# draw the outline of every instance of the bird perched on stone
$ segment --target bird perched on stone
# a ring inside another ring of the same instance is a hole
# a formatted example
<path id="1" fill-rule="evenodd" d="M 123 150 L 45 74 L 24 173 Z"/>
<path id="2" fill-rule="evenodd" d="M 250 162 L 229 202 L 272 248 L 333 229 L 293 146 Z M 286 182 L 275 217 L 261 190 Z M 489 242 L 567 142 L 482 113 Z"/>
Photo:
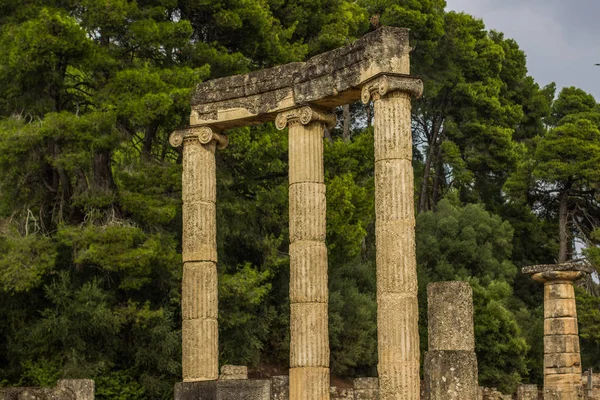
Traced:
<path id="1" fill-rule="evenodd" d="M 370 19 L 371 30 L 374 30 L 380 27 L 380 14 L 375 14 L 371 16 Z"/>

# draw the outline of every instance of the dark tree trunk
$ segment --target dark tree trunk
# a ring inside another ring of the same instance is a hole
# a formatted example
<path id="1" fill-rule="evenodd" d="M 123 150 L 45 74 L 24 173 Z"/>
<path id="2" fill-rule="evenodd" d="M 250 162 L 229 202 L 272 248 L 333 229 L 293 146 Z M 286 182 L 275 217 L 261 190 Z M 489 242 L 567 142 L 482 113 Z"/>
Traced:
<path id="1" fill-rule="evenodd" d="M 565 263 L 568 259 L 569 240 L 568 225 L 568 207 L 569 191 L 572 185 L 572 184 L 569 180 L 560 195 L 559 218 L 559 250 L 558 263 Z"/>
<path id="2" fill-rule="evenodd" d="M 433 182 L 432 204 L 433 210 L 437 210 L 437 204 L 439 200 L 441 190 L 442 181 L 441 177 L 444 171 L 442 158 L 441 151 L 441 144 L 438 148 L 435 163 L 435 174 Z"/>
<path id="3" fill-rule="evenodd" d="M 350 113 L 350 106 L 351 105 L 347 104 L 343 106 L 343 138 L 344 142 L 348 142 L 350 139 L 350 118 L 351 120 Z"/>
<path id="4" fill-rule="evenodd" d="M 142 159 L 146 160 L 150 160 L 152 151 L 152 146 L 156 135 L 157 129 L 156 124 L 152 124 L 147 127 L 145 135 L 143 140 L 142 147 Z"/>
<path id="5" fill-rule="evenodd" d="M 112 173 L 110 151 L 106 150 L 99 151 L 94 154 L 93 165 L 93 179 L 94 177 L 93 185 L 94 189 L 108 192 L 116 190 L 116 188 Z"/>
<path id="6" fill-rule="evenodd" d="M 433 159 L 437 153 L 438 144 L 437 141 L 438 137 L 438 133 L 436 128 L 434 125 L 433 130 L 433 135 L 431 140 L 429 146 L 426 157 L 421 188 L 419 199 L 418 213 L 424 212 L 429 210 L 429 184 L 430 172 Z"/>

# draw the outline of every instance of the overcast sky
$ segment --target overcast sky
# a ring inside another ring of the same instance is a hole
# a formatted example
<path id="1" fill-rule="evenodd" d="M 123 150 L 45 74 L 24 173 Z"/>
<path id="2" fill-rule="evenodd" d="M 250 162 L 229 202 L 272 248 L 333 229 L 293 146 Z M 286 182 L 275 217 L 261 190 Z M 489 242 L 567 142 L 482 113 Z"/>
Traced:
<path id="1" fill-rule="evenodd" d="M 559 89 L 565 86 L 576 86 L 592 94 L 600 103 L 600 66 L 593 65 L 600 62 L 600 0 L 447 0 L 447 10 L 463 11 L 482 19 L 488 30 L 494 29 L 503 32 L 507 38 L 514 38 L 526 55 L 529 74 L 542 86 L 554 81 Z"/>

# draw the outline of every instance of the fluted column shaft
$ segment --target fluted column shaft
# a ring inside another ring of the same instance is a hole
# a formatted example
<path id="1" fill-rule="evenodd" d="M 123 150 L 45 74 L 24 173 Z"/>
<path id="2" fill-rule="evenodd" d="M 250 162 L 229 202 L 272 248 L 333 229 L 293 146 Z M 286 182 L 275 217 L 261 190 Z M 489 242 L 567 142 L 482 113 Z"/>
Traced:
<path id="1" fill-rule="evenodd" d="M 374 102 L 375 180 L 377 292 L 378 311 L 377 315 L 380 400 L 418 400 L 420 395 L 418 314 L 415 242 L 414 189 L 412 162 L 411 111 L 411 98 L 408 92 L 398 90 L 386 93 L 381 84 L 373 86 L 379 90 L 372 94 Z"/>
<path id="2" fill-rule="evenodd" d="M 182 292 L 182 369 L 184 382 L 218 380 L 218 320 L 217 252 L 216 239 L 216 172 L 215 149 L 225 147 L 227 143 L 226 136 L 217 134 L 207 127 L 200 127 L 174 132 L 170 142 L 175 146 L 183 144 L 182 200 L 183 228 L 182 247 L 183 269 Z"/>
<path id="3" fill-rule="evenodd" d="M 277 127 L 282 129 L 287 125 L 289 129 L 289 197 L 290 261 L 290 300 L 291 304 L 290 327 L 290 400 L 322 400 L 329 399 L 329 359 L 330 355 L 328 335 L 328 294 L 327 251 L 325 243 L 326 231 L 326 202 L 323 165 L 323 136 L 325 124 L 332 121 L 330 116 L 318 112 L 309 107 L 303 107 L 280 114 L 276 121 Z"/>

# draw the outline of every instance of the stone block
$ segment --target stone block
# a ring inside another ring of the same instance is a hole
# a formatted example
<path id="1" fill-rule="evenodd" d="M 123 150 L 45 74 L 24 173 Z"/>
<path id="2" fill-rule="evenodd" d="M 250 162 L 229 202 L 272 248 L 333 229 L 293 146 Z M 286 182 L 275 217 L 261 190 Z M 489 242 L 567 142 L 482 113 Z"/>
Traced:
<path id="1" fill-rule="evenodd" d="M 354 389 L 350 388 L 344 388 L 330 387 L 330 399 L 333 400 L 353 400 L 355 399 L 354 394 Z"/>
<path id="2" fill-rule="evenodd" d="M 72 390 L 64 388 L 9 388 L 5 389 L 0 389 L 0 400 L 77 400 Z"/>
<path id="3" fill-rule="evenodd" d="M 94 400 L 95 396 L 95 384 L 94 380 L 88 379 L 62 379 L 57 382 L 57 388 L 70 389 L 74 394 L 76 400 Z"/>
<path id="4" fill-rule="evenodd" d="M 429 347 L 429 351 L 444 350 L 457 350 L 474 351 L 473 305 L 472 296 L 472 290 L 469 284 L 465 282 L 436 282 L 428 285 L 428 313 Z"/>
<path id="5" fill-rule="evenodd" d="M 518 386 L 517 393 L 517 400 L 538 400 L 539 396 L 539 390 L 537 386 L 538 385 L 524 384 L 523 384 Z"/>
<path id="6" fill-rule="evenodd" d="M 426 391 L 426 399 L 433 400 L 459 400 L 476 399 L 478 394 L 478 375 L 476 354 L 472 351 L 430 351 L 425 354 L 424 368 Z"/>
<path id="7" fill-rule="evenodd" d="M 174 400 L 217 400 L 217 380 L 211 381 L 185 382 L 176 383 L 174 393 Z"/>
<path id="8" fill-rule="evenodd" d="M 225 380 L 218 382 L 217 400 L 270 400 L 271 396 L 271 380 Z"/>
<path id="9" fill-rule="evenodd" d="M 224 365 L 221 368 L 221 374 L 219 380 L 248 380 L 248 370 L 246 366 Z"/>
<path id="10" fill-rule="evenodd" d="M 271 400 L 289 400 L 289 376 L 285 375 L 281 376 L 273 376 L 271 379 Z"/>
<path id="11" fill-rule="evenodd" d="M 374 377 L 360 377 L 362 378 L 358 378 L 354 379 L 353 384 L 355 390 L 357 389 L 361 390 L 362 389 L 378 389 L 379 385 L 378 378 Z"/>
<path id="12" fill-rule="evenodd" d="M 544 348 L 546 353 L 580 353 L 579 337 L 576 335 L 544 335 Z"/>

